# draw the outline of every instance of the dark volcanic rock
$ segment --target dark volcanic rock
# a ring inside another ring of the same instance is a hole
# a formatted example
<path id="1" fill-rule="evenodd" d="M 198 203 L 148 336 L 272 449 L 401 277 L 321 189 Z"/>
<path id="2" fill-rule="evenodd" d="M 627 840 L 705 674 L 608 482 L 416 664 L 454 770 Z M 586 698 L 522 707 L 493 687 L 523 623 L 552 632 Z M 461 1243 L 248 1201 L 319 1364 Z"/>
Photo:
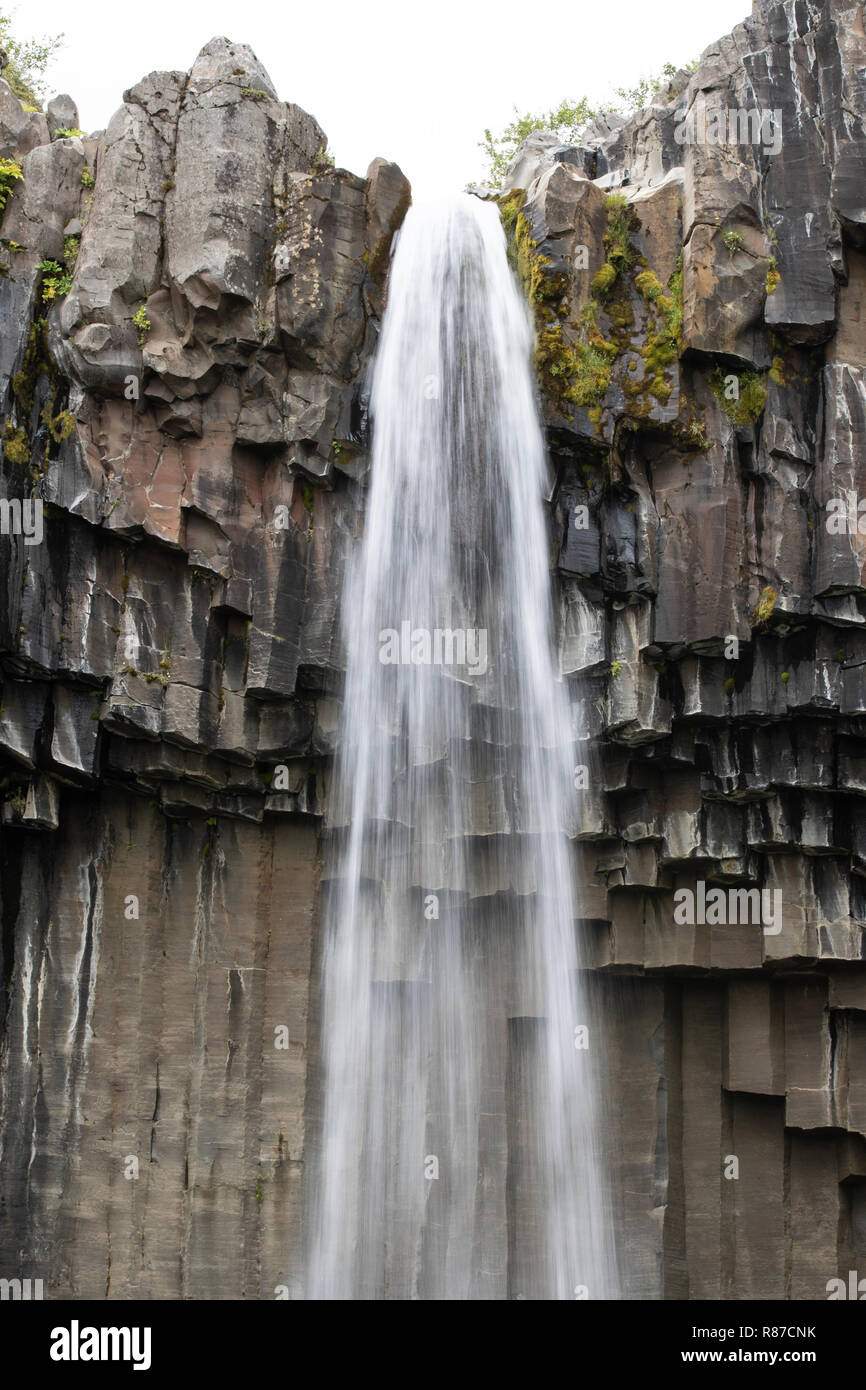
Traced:
<path id="1" fill-rule="evenodd" d="M 375 159 L 364 178 L 327 166 L 324 133 L 310 115 L 282 101 L 249 48 L 215 38 L 189 72 L 152 73 L 135 86 L 99 138 L 51 138 L 79 119 L 68 97 L 29 114 L 0 79 L 0 152 L 22 166 L 3 218 L 0 332 L 4 500 L 43 502 L 44 539 L 0 535 L 0 774 L 3 790 L 0 1246 L 4 1276 L 45 1277 L 51 1297 L 266 1297 L 300 1288 L 301 1192 L 309 1117 L 317 1111 L 315 979 L 322 843 L 344 661 L 338 609 L 344 569 L 363 527 L 367 374 L 387 293 L 388 260 L 410 196 L 398 166 Z M 607 1035 L 605 1083 L 623 1120 L 612 1141 L 630 1297 L 825 1298 L 827 1280 L 862 1261 L 866 1182 L 866 588 L 859 502 L 866 499 L 866 32 L 859 4 L 766 2 L 630 119 L 600 120 L 572 150 L 542 132 L 526 143 L 509 169 L 507 211 L 538 310 L 540 378 L 554 481 L 551 509 L 560 667 L 573 692 L 576 761 L 591 772 L 574 843 L 586 950 Z M 698 884 L 782 892 L 779 930 L 676 922 L 673 894 Z M 704 139 L 714 113 L 746 113 L 733 142 Z M 63 261 L 72 283 L 52 297 L 39 261 Z M 471 718 L 495 761 L 496 717 L 476 707 Z M 741 1160 L 735 1200 L 720 1167 L 729 1153 Z M 490 866 L 488 898 L 508 888 Z"/>

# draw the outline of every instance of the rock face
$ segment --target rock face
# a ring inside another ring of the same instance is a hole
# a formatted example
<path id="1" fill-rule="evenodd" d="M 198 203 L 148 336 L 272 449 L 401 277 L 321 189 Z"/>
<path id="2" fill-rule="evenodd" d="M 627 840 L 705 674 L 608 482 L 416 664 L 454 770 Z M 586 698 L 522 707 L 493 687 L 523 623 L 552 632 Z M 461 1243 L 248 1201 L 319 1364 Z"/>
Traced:
<path id="1" fill-rule="evenodd" d="M 324 133 L 307 113 L 281 102 L 250 49 L 218 38 L 187 73 L 150 73 L 98 137 L 51 137 L 76 125 L 71 101 L 29 114 L 0 80 L 0 152 L 22 167 L 0 226 L 0 391 L 3 413 L 0 770 L 3 780 L 0 1269 L 45 1280 L 50 1297 L 266 1297 L 300 1292 L 305 1137 L 315 1123 L 320 841 L 343 669 L 338 610 L 345 560 L 361 531 L 367 446 L 366 378 L 386 294 L 389 250 L 410 198 L 399 168 L 376 159 L 364 179 L 327 165 Z M 827 1280 L 866 1267 L 866 755 L 866 582 L 857 504 L 866 494 L 865 28 L 862 5 L 765 3 L 630 121 L 607 121 L 573 150 L 538 137 L 519 154 L 501 206 L 515 261 L 538 315 L 538 365 L 555 481 L 551 505 L 562 673 L 573 689 L 579 757 L 590 773 L 575 850 L 614 1127 L 612 1157 L 629 1297 L 825 1298 Z M 715 921 L 700 905 L 714 889 L 767 891 L 768 921 Z M 45 535 L 6 534 L 17 503 L 41 500 Z"/>

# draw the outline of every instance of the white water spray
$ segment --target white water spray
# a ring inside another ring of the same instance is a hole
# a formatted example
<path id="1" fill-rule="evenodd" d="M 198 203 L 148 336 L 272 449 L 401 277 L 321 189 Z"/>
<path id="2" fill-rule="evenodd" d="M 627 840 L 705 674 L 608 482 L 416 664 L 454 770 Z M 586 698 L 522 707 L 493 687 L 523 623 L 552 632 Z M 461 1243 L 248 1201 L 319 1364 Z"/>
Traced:
<path id="1" fill-rule="evenodd" d="M 398 237 L 372 391 L 373 459 L 364 535 L 347 580 L 343 611 L 347 678 L 330 814 L 322 978 L 322 1114 L 320 1150 L 310 1188 L 307 1298 L 459 1299 L 617 1297 L 615 1262 L 600 1146 L 593 1048 L 598 1046 L 579 987 L 574 886 L 575 750 L 569 703 L 553 657 L 548 539 L 542 504 L 545 458 L 530 368 L 532 324 L 509 267 L 497 208 L 465 195 L 444 205 L 411 210 Z"/>

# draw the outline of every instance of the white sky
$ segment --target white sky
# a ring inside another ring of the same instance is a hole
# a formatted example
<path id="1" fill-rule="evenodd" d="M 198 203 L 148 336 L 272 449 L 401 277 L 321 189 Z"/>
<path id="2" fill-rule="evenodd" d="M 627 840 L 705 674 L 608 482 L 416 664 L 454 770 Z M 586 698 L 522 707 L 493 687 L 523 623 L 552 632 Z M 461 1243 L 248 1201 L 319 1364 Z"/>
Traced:
<path id="1" fill-rule="evenodd" d="M 52 92 L 69 92 L 78 104 L 83 129 L 102 129 L 122 101 L 122 92 L 152 69 L 188 69 L 202 46 L 218 33 L 250 45 L 268 71 L 281 98 L 299 104 L 315 116 L 327 133 L 337 164 L 361 175 L 377 154 L 398 162 L 411 180 L 416 199 L 453 192 L 484 175 L 484 158 L 477 146 L 486 125 L 497 131 L 511 119 L 513 106 L 536 112 L 585 94 L 598 100 L 660 69 L 666 61 L 684 65 L 748 14 L 747 0 L 565 0 L 558 6 L 533 0 L 433 0 L 306 0 L 294 5 L 267 0 L 151 0 L 123 5 L 113 0 L 44 0 L 24 5 L 10 0 L 14 31 L 20 39 L 65 31 L 66 43 L 47 74 Z"/>

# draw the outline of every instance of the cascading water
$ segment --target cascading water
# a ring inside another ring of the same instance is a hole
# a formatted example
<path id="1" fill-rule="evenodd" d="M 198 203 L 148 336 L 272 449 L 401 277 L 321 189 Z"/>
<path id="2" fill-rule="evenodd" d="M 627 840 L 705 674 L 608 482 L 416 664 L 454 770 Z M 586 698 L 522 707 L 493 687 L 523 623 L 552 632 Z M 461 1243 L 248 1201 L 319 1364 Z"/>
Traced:
<path id="1" fill-rule="evenodd" d="M 548 542 L 542 504 L 545 458 L 530 368 L 532 333 L 528 312 L 510 270 L 497 209 L 465 195 L 440 206 L 411 209 L 399 236 L 372 390 L 373 459 L 364 535 L 347 580 L 343 613 L 348 672 L 331 806 L 322 973 L 322 1112 L 319 1160 L 310 1187 L 307 1298 L 459 1299 L 617 1297 L 615 1261 L 598 1135 L 599 1111 L 577 966 L 573 849 L 576 753 L 568 696 L 553 662 Z"/>

